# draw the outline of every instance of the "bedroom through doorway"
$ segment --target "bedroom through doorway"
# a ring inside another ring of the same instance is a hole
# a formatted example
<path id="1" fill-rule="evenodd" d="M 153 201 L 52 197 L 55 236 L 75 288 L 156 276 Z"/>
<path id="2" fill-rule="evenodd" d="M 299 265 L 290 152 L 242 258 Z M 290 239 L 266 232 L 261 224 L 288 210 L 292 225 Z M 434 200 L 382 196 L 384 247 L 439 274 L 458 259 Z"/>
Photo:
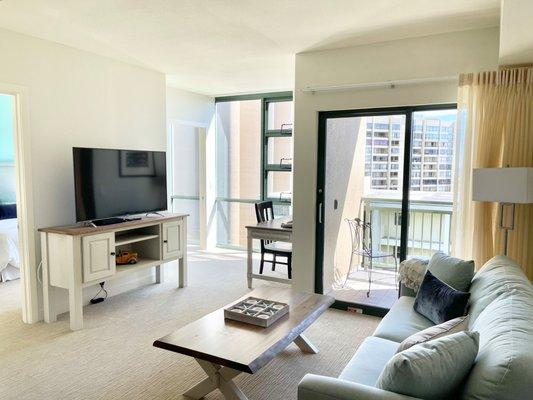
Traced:
<path id="1" fill-rule="evenodd" d="M 0 93 L 0 313 L 16 311 L 20 313 L 22 296 L 21 290 L 21 260 L 19 248 L 19 237 L 16 204 L 16 188 L 17 176 L 15 164 L 15 111 L 16 99 L 14 95 Z"/>

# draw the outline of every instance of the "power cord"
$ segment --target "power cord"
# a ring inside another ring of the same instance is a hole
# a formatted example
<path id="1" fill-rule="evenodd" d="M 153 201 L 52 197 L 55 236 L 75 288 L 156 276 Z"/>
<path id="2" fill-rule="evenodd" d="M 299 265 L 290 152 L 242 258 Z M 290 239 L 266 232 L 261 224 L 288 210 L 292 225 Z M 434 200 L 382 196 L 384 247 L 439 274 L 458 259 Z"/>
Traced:
<path id="1" fill-rule="evenodd" d="M 99 283 L 100 287 L 100 289 L 96 294 L 90 301 L 91 304 L 96 304 L 102 302 L 107 298 L 108 294 L 105 288 L 104 289 L 105 281 Z M 104 294 L 104 297 L 98 297 L 103 290 Z"/>

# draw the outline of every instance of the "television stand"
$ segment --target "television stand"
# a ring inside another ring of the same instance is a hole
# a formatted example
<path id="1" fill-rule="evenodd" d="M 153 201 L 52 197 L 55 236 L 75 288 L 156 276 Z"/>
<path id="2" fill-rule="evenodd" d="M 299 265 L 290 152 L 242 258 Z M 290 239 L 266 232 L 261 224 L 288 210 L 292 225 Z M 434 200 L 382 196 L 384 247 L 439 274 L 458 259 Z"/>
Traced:
<path id="1" fill-rule="evenodd" d="M 114 225 L 96 226 L 82 226 L 78 225 L 44 228 L 40 228 L 42 257 L 44 318 L 47 323 L 56 321 L 59 310 L 56 297 L 60 295 L 58 288 L 68 289 L 70 317 L 70 327 L 73 331 L 83 327 L 83 287 L 97 286 L 101 283 L 146 269 L 155 269 L 155 282 L 160 283 L 164 280 L 164 268 L 176 266 L 178 270 L 178 281 L 176 286 L 183 287 L 187 286 L 187 214 L 169 214 L 162 217 L 150 217 L 135 221 L 126 219 Z M 137 263 L 124 265 L 116 263 L 116 255 L 121 251 L 138 253 Z M 113 218 L 98 221 L 109 221 Z"/>

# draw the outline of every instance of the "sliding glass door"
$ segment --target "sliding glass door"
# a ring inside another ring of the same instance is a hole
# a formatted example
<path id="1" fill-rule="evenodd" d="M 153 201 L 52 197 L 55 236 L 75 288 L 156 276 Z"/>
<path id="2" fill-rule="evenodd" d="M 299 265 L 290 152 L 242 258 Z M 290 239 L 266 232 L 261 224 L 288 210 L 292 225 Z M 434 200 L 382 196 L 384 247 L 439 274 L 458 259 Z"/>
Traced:
<path id="1" fill-rule="evenodd" d="M 407 257 L 429 258 L 437 251 L 450 253 L 451 247 L 451 222 L 452 218 L 454 149 L 456 134 L 456 109 L 439 109 L 433 110 L 418 111 L 413 113 L 411 163 L 409 197 L 409 227 L 407 239 Z"/>
<path id="2" fill-rule="evenodd" d="M 453 106 L 427 107 L 411 107 L 389 109 L 320 113 L 318 169 L 317 216 L 317 246 L 316 291 L 334 295 L 339 305 L 381 314 L 392 305 L 398 296 L 397 269 L 400 261 L 410 256 L 430 256 L 432 249 L 449 251 L 444 242 L 449 239 L 448 225 L 451 220 L 451 211 L 434 198 L 444 198 L 450 194 L 450 189 L 445 196 L 443 191 L 452 187 L 446 177 L 452 163 L 445 164 L 450 156 L 446 153 L 453 150 L 453 140 L 448 140 L 455 110 Z M 437 137 L 433 143 L 434 126 L 438 126 Z M 420 186 L 415 186 L 419 174 L 428 178 L 420 178 Z M 434 182 L 431 172 L 436 168 L 437 175 Z M 421 131 L 416 129 L 421 122 L 423 127 Z M 439 160 L 433 165 L 435 155 Z"/>

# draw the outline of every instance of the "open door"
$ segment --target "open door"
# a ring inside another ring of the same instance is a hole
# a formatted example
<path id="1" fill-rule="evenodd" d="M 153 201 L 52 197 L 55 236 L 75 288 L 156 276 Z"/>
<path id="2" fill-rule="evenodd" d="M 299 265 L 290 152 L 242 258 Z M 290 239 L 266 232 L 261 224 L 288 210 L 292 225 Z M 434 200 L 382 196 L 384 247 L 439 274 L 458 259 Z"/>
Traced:
<path id="1" fill-rule="evenodd" d="M 170 209 L 174 212 L 185 213 L 189 214 L 187 230 L 189 243 L 199 244 L 201 249 L 205 249 L 207 240 L 206 203 L 205 191 L 206 185 L 206 128 L 179 122 L 174 120 L 170 125 L 170 175 L 171 179 L 170 186 Z"/>

